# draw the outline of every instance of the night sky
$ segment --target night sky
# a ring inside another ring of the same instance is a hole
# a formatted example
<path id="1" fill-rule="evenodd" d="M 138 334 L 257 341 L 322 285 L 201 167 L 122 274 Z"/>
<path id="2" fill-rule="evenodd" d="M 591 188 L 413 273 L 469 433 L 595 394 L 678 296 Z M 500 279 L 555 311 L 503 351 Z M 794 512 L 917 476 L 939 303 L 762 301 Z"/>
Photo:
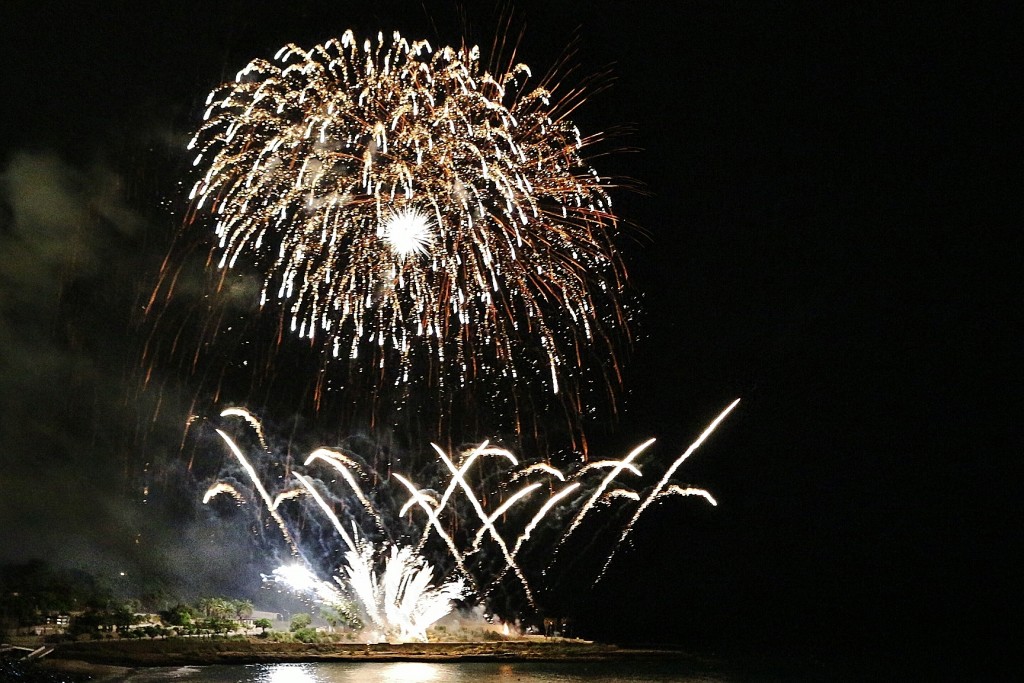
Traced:
<path id="1" fill-rule="evenodd" d="M 650 436 L 659 437 L 659 458 L 674 458 L 733 397 L 741 406 L 679 474 L 681 479 L 714 492 L 718 508 L 676 498 L 650 513 L 604 583 L 571 599 L 594 637 L 698 646 L 712 650 L 901 658 L 922 650 L 960 661 L 947 647 L 1006 644 L 1010 570 L 1004 556 L 1019 540 L 1019 508 L 1010 505 L 1009 453 L 1020 453 L 1019 377 L 1010 371 L 1019 355 L 1020 204 L 1020 137 L 1004 129 L 1020 64 L 1020 17 L 937 2 L 895 10 L 889 4 L 792 2 L 550 2 L 517 5 L 511 25 L 525 28 L 519 58 L 542 71 L 575 39 L 574 65 L 609 84 L 573 116 L 582 131 L 629 129 L 610 146 L 630 149 L 593 162 L 603 174 L 636 179 L 643 191 L 613 193 L 618 213 L 638 226 L 620 245 L 643 309 L 630 352 L 619 420 L 591 445 L 609 457 Z M 141 309 L 187 208 L 181 187 L 192 184 L 185 147 L 208 92 L 256 56 L 268 57 L 288 41 L 307 47 L 352 28 L 360 35 L 394 30 L 444 45 L 468 36 L 484 48 L 505 24 L 488 2 L 461 8 L 454 2 L 109 2 L 68 10 L 55 3 L 15 1 L 0 13 L 3 97 L 0 151 L 0 562 L 37 558 L 115 568 L 165 562 L 216 587 L 230 588 L 212 559 L 180 556 L 192 527 L 172 524 L 138 503 L 139 480 L 174 492 L 186 394 L 140 392 Z M 132 549 L 137 532 L 153 550 L 144 561 Z M 166 386 L 191 381 L 167 368 Z M 154 401 L 167 400 L 153 423 Z"/>

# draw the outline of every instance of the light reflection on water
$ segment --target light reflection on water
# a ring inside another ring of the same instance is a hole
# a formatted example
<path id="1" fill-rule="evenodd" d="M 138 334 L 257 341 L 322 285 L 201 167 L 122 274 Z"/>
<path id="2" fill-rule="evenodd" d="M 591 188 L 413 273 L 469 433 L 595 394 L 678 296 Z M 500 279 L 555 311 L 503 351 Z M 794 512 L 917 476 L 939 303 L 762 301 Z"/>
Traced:
<path id="1" fill-rule="evenodd" d="M 249 665 L 227 665 L 141 669 L 123 679 L 123 683 L 424 683 L 435 681 L 450 683 L 505 683 L 516 681 L 522 683 L 702 683 L 724 683 L 730 679 L 711 672 L 695 673 L 686 666 L 670 662 L 536 663 L 429 663 L 425 662 L 361 663 L 292 663 Z"/>

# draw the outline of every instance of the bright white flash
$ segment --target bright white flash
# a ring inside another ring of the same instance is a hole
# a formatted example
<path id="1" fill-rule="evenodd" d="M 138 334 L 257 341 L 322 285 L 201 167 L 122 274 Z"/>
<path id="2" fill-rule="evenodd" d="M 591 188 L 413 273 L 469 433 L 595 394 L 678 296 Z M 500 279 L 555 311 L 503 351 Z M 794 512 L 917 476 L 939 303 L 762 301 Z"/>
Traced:
<path id="1" fill-rule="evenodd" d="M 316 578 L 306 568 L 299 565 L 288 565 L 274 569 L 273 574 L 281 581 L 293 589 L 299 591 L 306 591 L 313 590 L 318 582 Z"/>
<path id="2" fill-rule="evenodd" d="M 383 237 L 395 255 L 402 259 L 415 254 L 426 254 L 433 243 L 434 238 L 430 219 L 416 209 L 411 207 L 394 211 L 388 219 L 384 226 Z"/>

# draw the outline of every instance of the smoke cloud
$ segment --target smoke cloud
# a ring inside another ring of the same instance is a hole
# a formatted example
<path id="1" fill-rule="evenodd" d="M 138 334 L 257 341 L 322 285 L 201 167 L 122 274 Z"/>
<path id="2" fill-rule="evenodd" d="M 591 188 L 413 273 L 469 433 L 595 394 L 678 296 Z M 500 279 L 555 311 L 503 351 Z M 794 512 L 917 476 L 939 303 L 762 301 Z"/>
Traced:
<path id="1" fill-rule="evenodd" d="M 173 586 L 223 585 L 247 549 L 240 542 L 218 535 L 213 521 L 196 512 L 188 476 L 176 462 L 178 439 L 161 437 L 181 432 L 181 407 L 173 404 L 172 392 L 140 391 L 141 307 L 166 244 L 153 236 L 167 233 L 166 226 L 156 225 L 146 209 L 134 208 L 124 177 L 104 164 L 77 165 L 51 152 L 19 152 L 11 155 L 0 175 L 0 537 L 0 563 L 40 558 L 55 564 L 158 580 Z M 165 410 L 154 411 L 156 400 L 164 401 Z M 163 484 L 150 486 L 157 476 Z"/>

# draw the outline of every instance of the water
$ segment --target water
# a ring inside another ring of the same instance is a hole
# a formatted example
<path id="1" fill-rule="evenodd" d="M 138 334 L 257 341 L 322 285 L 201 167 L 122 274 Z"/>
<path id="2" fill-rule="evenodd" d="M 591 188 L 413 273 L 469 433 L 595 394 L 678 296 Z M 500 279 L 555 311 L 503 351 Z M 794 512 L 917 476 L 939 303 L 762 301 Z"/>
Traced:
<path id="1" fill-rule="evenodd" d="M 688 662 L 636 661 L 632 662 L 544 663 L 513 662 L 507 663 L 439 663 L 416 662 L 364 663 L 294 663 L 143 668 L 118 680 L 127 683 L 455 683 L 615 683 L 619 682 L 636 683 L 722 683 L 739 679 L 710 671 Z"/>

